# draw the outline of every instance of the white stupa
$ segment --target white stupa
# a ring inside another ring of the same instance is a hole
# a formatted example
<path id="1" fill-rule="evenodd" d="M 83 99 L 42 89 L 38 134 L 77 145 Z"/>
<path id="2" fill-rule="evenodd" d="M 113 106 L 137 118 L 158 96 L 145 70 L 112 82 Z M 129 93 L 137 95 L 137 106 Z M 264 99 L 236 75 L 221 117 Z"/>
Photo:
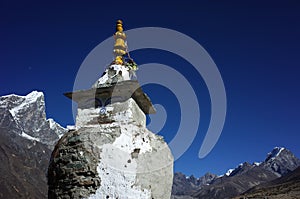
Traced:
<path id="1" fill-rule="evenodd" d="M 136 80 L 132 79 L 134 72 L 137 68 L 135 64 L 128 54 L 125 40 L 126 36 L 122 27 L 122 22 L 118 20 L 114 48 L 115 60 L 108 67 L 100 79 L 95 83 L 91 89 L 66 93 L 65 95 L 78 103 L 78 110 L 76 120 L 76 130 L 69 131 L 59 140 L 52 154 L 48 171 L 49 199 L 71 198 L 106 199 L 170 199 L 173 180 L 173 157 L 169 148 L 163 137 L 153 133 L 146 128 L 146 114 L 156 113 L 149 98 L 143 91 Z"/>

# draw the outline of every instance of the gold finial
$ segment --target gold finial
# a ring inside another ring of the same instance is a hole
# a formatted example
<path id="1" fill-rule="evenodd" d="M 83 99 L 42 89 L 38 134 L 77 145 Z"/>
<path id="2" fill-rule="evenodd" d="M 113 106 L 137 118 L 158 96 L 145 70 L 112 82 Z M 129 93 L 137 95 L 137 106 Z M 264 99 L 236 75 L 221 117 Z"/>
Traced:
<path id="1" fill-rule="evenodd" d="M 123 32 L 123 24 L 122 20 L 117 20 L 116 25 L 116 32 Z"/>
<path id="2" fill-rule="evenodd" d="M 114 62 L 113 60 L 112 64 L 116 64 L 121 65 L 129 69 L 129 70 L 134 72 L 134 71 L 138 70 L 137 64 L 136 64 L 130 56 L 128 50 L 126 40 L 126 35 L 123 31 L 123 23 L 121 20 L 117 20 L 116 23 L 116 31 L 114 34 L 115 43 L 114 45 L 113 52 L 115 57 L 114 58 Z"/>
<path id="3" fill-rule="evenodd" d="M 125 43 L 126 36 L 124 32 L 123 31 L 123 22 L 121 20 L 117 20 L 116 25 L 116 33 L 114 34 L 115 42 L 113 51 L 115 56 L 115 63 L 118 64 L 123 65 L 123 61 L 122 56 L 126 54 L 127 50 L 126 41 Z"/>

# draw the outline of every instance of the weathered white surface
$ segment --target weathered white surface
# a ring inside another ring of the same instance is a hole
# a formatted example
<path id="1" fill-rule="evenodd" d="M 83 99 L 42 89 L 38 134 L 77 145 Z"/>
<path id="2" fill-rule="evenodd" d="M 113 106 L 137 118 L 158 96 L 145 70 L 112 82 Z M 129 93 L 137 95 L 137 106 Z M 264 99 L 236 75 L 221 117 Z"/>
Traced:
<path id="1" fill-rule="evenodd" d="M 93 86 L 94 88 L 101 87 L 108 84 L 115 83 L 121 81 L 131 80 L 130 75 L 129 69 L 123 65 L 113 64 L 114 65 L 110 65 L 105 71 L 102 77 L 101 77 L 97 80 Z"/>
<path id="2" fill-rule="evenodd" d="M 95 136 L 93 140 L 94 151 L 98 151 L 99 160 L 97 168 L 98 175 L 101 180 L 100 186 L 96 191 L 96 193 L 88 197 L 90 199 L 111 198 L 134 199 L 169 199 L 171 196 L 171 191 L 173 179 L 173 157 L 168 146 L 164 141 L 162 137 L 154 134 L 145 128 L 146 119 L 145 116 L 133 99 L 130 99 L 125 102 L 119 103 L 115 103 L 111 105 L 112 109 L 107 113 L 112 122 L 103 124 L 93 123 L 98 112 L 91 109 L 78 111 L 78 119 L 76 125 L 79 125 L 87 131 L 98 131 L 100 136 Z M 105 141 L 107 137 L 114 137 L 113 141 Z"/>
<path id="3" fill-rule="evenodd" d="M 118 126 L 121 131 L 119 136 L 111 143 L 107 143 L 97 147 L 101 151 L 97 168 L 98 175 L 101 180 L 101 186 L 96 190 L 96 194 L 91 195 L 88 199 L 101 198 L 105 198 L 109 195 L 109 198 L 136 199 L 169 199 L 171 195 L 171 191 L 173 176 L 173 158 L 167 144 L 162 139 L 162 138 L 150 132 L 144 127 L 139 127 L 132 124 Z"/>
<path id="4" fill-rule="evenodd" d="M 149 142 L 144 148 L 142 144 L 138 142 L 136 143 L 132 142 L 134 138 L 133 138 L 131 134 L 127 132 L 121 132 L 121 135 L 111 144 L 106 144 L 102 146 L 101 158 L 98 164 L 97 170 L 101 181 L 101 187 L 97 190 L 96 194 L 89 198 L 105 198 L 107 195 L 111 198 L 144 198 L 151 198 L 151 189 L 142 189 L 141 185 L 135 184 L 137 175 L 137 161 L 131 157 L 131 153 L 137 148 L 143 149 L 144 153 L 147 150 L 152 151 Z"/>
<path id="5" fill-rule="evenodd" d="M 146 118 L 144 114 L 133 99 L 131 98 L 124 102 L 119 102 L 112 104 L 110 104 L 105 107 L 106 111 L 106 113 L 104 114 L 100 114 L 100 109 L 102 108 L 90 108 L 86 109 L 78 108 L 78 110 L 76 120 L 76 128 L 78 129 L 81 127 L 96 127 L 100 124 L 96 121 L 98 121 L 105 117 L 108 120 L 113 121 L 124 124 L 131 123 L 135 123 L 136 125 L 140 125 L 144 127 L 145 127 L 146 123 Z"/>

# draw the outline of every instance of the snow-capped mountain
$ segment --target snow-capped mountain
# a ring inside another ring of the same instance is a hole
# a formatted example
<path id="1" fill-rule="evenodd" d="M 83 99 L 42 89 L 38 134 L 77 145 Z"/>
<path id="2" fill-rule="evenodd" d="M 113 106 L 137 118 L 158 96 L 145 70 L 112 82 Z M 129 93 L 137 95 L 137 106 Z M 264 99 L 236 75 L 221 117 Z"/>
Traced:
<path id="1" fill-rule="evenodd" d="M 285 150 L 285 148 L 283 147 L 275 147 L 272 151 L 267 154 L 267 157 L 265 161 L 272 160 L 273 160 L 281 154 L 281 152 Z"/>
<path id="2" fill-rule="evenodd" d="M 275 147 L 267 156 L 265 160 L 261 166 L 262 166 L 266 169 L 273 172 L 274 173 L 278 176 L 280 177 L 280 176 L 284 175 L 289 172 L 292 171 L 300 165 L 300 160 L 296 157 L 295 157 L 293 153 L 287 149 L 283 147 Z"/>
<path id="3" fill-rule="evenodd" d="M 13 94 L 0 97 L 0 127 L 8 129 L 11 132 L 26 139 L 37 141 L 47 145 L 52 148 L 57 140 L 67 131 L 52 119 L 46 119 L 45 107 L 44 94 L 41 92 L 34 91 L 25 96 L 20 96 Z"/>
<path id="4" fill-rule="evenodd" d="M 46 173 L 49 162 L 51 152 L 55 142 L 67 131 L 52 119 L 46 119 L 44 96 L 42 92 L 34 91 L 25 96 L 20 96 L 13 94 L 0 97 L 0 158 L 1 162 L 0 167 L 0 198 L 47 198 L 47 188 Z"/>
<path id="5" fill-rule="evenodd" d="M 275 147 L 269 154 L 268 152 L 266 159 L 262 162 L 259 163 L 255 162 L 251 164 L 247 162 L 241 163 L 235 169 L 230 169 L 223 175 L 213 178 L 213 180 L 206 184 L 202 183 L 197 184 L 190 181 L 190 177 L 186 178 L 184 174 L 178 175 L 174 174 L 173 198 L 178 198 L 182 199 L 186 197 L 187 198 L 207 198 L 211 199 L 216 198 L 216 199 L 223 198 L 230 198 L 238 195 L 248 190 L 253 187 L 262 183 L 268 182 L 286 174 L 294 170 L 300 166 L 300 160 L 290 151 L 282 147 Z"/>

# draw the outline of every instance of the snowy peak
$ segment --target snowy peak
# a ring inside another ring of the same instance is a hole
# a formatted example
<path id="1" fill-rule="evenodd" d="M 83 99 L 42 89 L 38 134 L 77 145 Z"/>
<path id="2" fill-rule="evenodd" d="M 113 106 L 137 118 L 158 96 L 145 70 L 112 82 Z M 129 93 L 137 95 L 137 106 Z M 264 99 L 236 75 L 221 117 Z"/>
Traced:
<path id="1" fill-rule="evenodd" d="M 259 166 L 263 163 L 261 162 L 254 162 L 253 165 L 255 166 Z"/>
<path id="2" fill-rule="evenodd" d="M 217 198 L 231 198 L 236 195 L 240 194 L 259 184 L 267 182 L 284 175 L 300 166 L 300 161 L 292 152 L 285 148 L 281 147 L 275 147 L 271 152 L 267 154 L 265 161 L 259 162 L 255 162 L 251 164 L 247 162 L 242 163 L 238 165 L 234 168 L 229 170 L 224 174 L 219 176 L 213 175 L 209 175 L 198 178 L 197 184 L 191 182 L 192 177 L 185 178 L 185 175 L 181 173 L 175 173 L 174 178 L 173 191 L 173 195 L 180 196 L 177 198 L 185 198 L 184 196 L 188 196 L 187 198 L 191 198 L 189 196 L 193 196 L 192 198 L 208 198 L 206 199 Z M 204 181 L 200 180 L 204 178 Z"/>
<path id="3" fill-rule="evenodd" d="M 25 107 L 31 105 L 29 104 L 35 103 L 38 101 L 44 100 L 44 96 L 42 92 L 34 91 L 32 91 L 32 92 L 25 96 L 21 96 L 14 94 L 7 95 L 0 97 L 0 107 L 9 109 L 12 115 L 12 116 L 16 116 L 20 110 L 24 109 Z"/>
<path id="4" fill-rule="evenodd" d="M 272 151 L 267 154 L 267 157 L 265 161 L 273 160 L 281 154 L 281 152 L 285 150 L 285 148 L 283 147 L 275 147 Z"/>
<path id="5" fill-rule="evenodd" d="M 37 101 L 38 98 L 42 97 L 42 98 L 44 97 L 43 92 L 36 91 L 32 91 L 32 92 L 26 95 L 27 96 L 22 96 L 14 94 L 11 94 L 3 96 L 0 97 L 0 105 L 5 104 L 5 103 L 10 101 L 13 105 L 14 102 L 18 102 L 19 105 L 21 100 L 27 103 L 31 103 Z"/>
<path id="6" fill-rule="evenodd" d="M 44 96 L 42 92 L 34 91 L 25 96 L 21 96 L 14 94 L 4 96 L 0 97 L 0 107 L 9 110 L 10 113 L 15 120 L 22 120 L 23 115 L 24 117 L 24 111 L 25 113 L 28 109 L 32 109 L 34 107 L 42 111 L 42 114 L 46 115 L 43 111 L 45 109 Z"/>
<path id="7" fill-rule="evenodd" d="M 50 129 L 59 137 L 57 138 L 61 138 L 63 135 L 63 134 L 68 130 L 62 127 L 51 118 L 50 118 L 48 119 L 47 120 L 47 121 L 49 124 Z"/>
<path id="8" fill-rule="evenodd" d="M 226 176 L 230 176 L 231 174 L 235 169 L 229 169 L 225 174 Z"/>
<path id="9" fill-rule="evenodd" d="M 21 96 L 14 94 L 4 96 L 0 97 L 0 127 L 3 128 L 9 129 L 9 131 L 14 133 L 26 139 L 37 141 L 52 146 L 62 135 L 66 130 L 58 124 L 52 119 L 46 119 L 45 106 L 44 96 L 43 92 L 33 91 L 25 96 Z"/>
<path id="10" fill-rule="evenodd" d="M 267 154 L 267 157 L 264 162 L 262 166 L 267 169 L 271 171 L 277 175 L 278 176 L 284 175 L 285 174 L 297 168 L 300 164 L 300 160 L 296 157 L 295 157 L 293 153 L 287 149 L 282 147 L 275 147 L 271 152 Z"/>
<path id="11" fill-rule="evenodd" d="M 243 162 L 245 163 L 241 163 L 234 169 L 230 169 L 225 173 L 225 177 L 226 176 L 232 176 L 241 174 L 246 172 L 254 166 L 254 165 L 249 164 L 248 162 Z M 224 176 L 223 174 L 222 176 L 219 177 L 221 177 Z"/>
<path id="12" fill-rule="evenodd" d="M 265 161 L 259 163 L 255 162 L 251 164 L 247 162 L 242 163 L 238 165 L 235 169 L 230 169 L 225 173 L 226 174 L 219 177 L 226 176 L 230 176 L 230 177 L 238 175 L 242 175 L 250 170 L 255 169 L 262 169 L 270 171 L 278 177 L 283 175 L 293 170 L 299 166 L 300 166 L 300 160 L 296 157 L 295 157 L 293 153 L 283 147 L 275 147 L 272 151 L 268 153 L 266 158 Z"/>

